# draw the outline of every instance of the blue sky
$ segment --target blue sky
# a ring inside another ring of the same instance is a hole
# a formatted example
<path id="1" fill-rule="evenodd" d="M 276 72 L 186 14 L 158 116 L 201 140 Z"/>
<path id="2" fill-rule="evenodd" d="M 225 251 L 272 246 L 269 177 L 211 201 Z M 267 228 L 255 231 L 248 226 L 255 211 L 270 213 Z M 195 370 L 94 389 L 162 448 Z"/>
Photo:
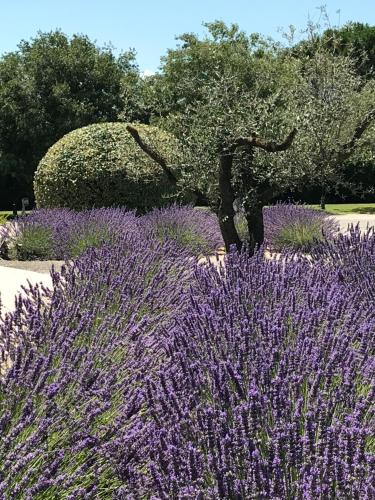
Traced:
<path id="1" fill-rule="evenodd" d="M 317 21 L 319 16 L 318 6 L 325 4 L 332 24 L 344 23 L 350 20 L 375 24 L 375 8 L 373 0 L 277 0 L 88 0 L 0 0 L 0 54 L 14 50 L 21 39 L 31 39 L 39 30 L 48 31 L 59 28 L 68 35 L 75 33 L 86 34 L 100 46 L 111 42 L 118 51 L 134 47 L 137 52 L 137 60 L 142 71 L 154 71 L 158 68 L 161 56 L 176 45 L 175 36 L 185 32 L 204 33 L 202 22 L 220 19 L 228 23 L 235 22 L 248 33 L 257 32 L 280 39 L 278 28 L 287 28 L 291 23 L 300 29 L 305 27 L 309 16 L 312 20 Z"/>

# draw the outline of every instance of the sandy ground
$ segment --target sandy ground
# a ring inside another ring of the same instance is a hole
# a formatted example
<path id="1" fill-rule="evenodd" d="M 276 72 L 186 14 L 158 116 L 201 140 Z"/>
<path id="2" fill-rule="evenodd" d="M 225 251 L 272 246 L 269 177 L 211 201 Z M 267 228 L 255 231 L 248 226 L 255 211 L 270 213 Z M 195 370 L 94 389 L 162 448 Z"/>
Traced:
<path id="1" fill-rule="evenodd" d="M 5 260 L 0 260 L 0 268 L 5 267 L 9 268 L 35 272 L 35 273 L 50 274 L 51 267 L 54 265 L 56 271 L 60 271 L 61 267 L 64 263 L 64 261 L 57 260 L 41 261 L 23 261 L 11 260 L 13 261 Z"/>
<path id="2" fill-rule="evenodd" d="M 47 287 L 52 287 L 52 280 L 48 273 L 33 272 L 33 271 L 0 265 L 0 289 L 1 311 L 2 314 L 13 310 L 15 303 L 15 296 L 20 293 L 24 293 L 22 289 L 22 285 L 27 286 L 28 281 L 32 284 L 42 283 Z"/>
<path id="3" fill-rule="evenodd" d="M 341 231 L 346 232 L 349 224 L 357 225 L 355 224 L 359 223 L 362 231 L 365 231 L 368 225 L 371 226 L 375 226 L 375 214 L 346 214 L 340 215 L 331 216 L 339 222 Z"/>

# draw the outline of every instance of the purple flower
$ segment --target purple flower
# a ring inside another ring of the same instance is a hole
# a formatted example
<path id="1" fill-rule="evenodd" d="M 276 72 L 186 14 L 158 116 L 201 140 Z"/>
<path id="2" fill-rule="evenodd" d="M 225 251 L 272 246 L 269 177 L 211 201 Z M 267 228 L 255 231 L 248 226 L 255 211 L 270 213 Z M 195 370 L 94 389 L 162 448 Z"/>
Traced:
<path id="1" fill-rule="evenodd" d="M 131 227 L 67 264 L 60 274 L 53 272 L 55 287 L 50 291 L 31 286 L 15 310 L 0 323 L 0 494 L 5 498 L 36 496 L 78 498 L 185 498 L 190 499 L 245 498 L 371 498 L 373 492 L 374 372 L 375 311 L 373 305 L 375 237 L 372 231 L 363 236 L 354 227 L 350 234 L 315 245 L 309 260 L 288 255 L 281 261 L 265 260 L 262 248 L 252 259 L 245 253 L 229 253 L 220 272 L 213 266 L 197 264 L 190 250 L 168 236 L 160 241 L 147 218 L 131 218 L 122 227 Z"/>
<path id="2" fill-rule="evenodd" d="M 265 242 L 273 249 L 279 250 L 285 247 L 289 247 L 298 250 L 310 250 L 314 245 L 327 239 L 332 239 L 338 232 L 338 224 L 328 214 L 324 212 L 305 205 L 298 205 L 283 203 L 278 203 L 274 205 L 263 209 L 265 236 Z"/>

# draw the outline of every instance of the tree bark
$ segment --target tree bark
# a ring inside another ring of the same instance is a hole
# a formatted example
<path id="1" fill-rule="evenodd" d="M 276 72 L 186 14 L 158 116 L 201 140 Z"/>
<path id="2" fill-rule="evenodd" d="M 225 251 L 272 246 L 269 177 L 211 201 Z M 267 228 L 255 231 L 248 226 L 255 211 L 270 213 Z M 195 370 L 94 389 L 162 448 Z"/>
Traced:
<path id="1" fill-rule="evenodd" d="M 218 215 L 220 228 L 224 241 L 226 250 L 229 251 L 232 245 L 236 246 L 237 250 L 241 249 L 242 244 L 235 226 L 234 219 L 235 213 L 233 205 L 235 198 L 232 186 L 232 171 L 233 155 L 229 153 L 227 154 L 223 153 L 220 155 L 219 170 L 219 179 L 220 202 L 218 211 Z"/>
<path id="2" fill-rule="evenodd" d="M 264 229 L 262 204 L 257 206 L 253 206 L 246 209 L 246 219 L 248 228 L 249 236 L 249 251 L 252 256 L 256 248 L 262 244 L 264 240 Z"/>
<path id="3" fill-rule="evenodd" d="M 249 236 L 249 252 L 253 254 L 257 246 L 260 246 L 264 240 L 264 232 L 263 213 L 262 209 L 272 198 L 275 193 L 273 188 L 268 185 L 263 186 L 258 186 L 257 199 L 254 204 L 248 203 L 245 206 L 245 215 L 247 223 Z M 260 148 L 270 153 L 274 153 L 287 150 L 292 144 L 298 130 L 295 127 L 286 137 L 283 141 L 279 143 L 272 141 L 267 141 L 254 134 L 248 137 L 240 137 L 234 143 L 232 149 L 233 153 L 240 147 L 244 147 L 253 152 L 255 148 Z M 254 187 L 251 172 L 253 161 L 253 154 L 250 154 L 250 163 L 246 166 L 249 172 L 243 171 L 241 176 L 243 179 L 243 195 L 250 187 Z"/>
<path id="4" fill-rule="evenodd" d="M 235 149 L 242 146 L 260 148 L 268 152 L 279 152 L 288 149 L 291 145 L 297 133 L 297 129 L 295 127 L 281 143 L 277 143 L 273 141 L 268 141 L 268 142 L 254 134 L 249 137 L 241 137 L 236 140 L 233 147 Z"/>
<path id="5" fill-rule="evenodd" d="M 325 192 L 323 192 L 321 193 L 320 204 L 320 208 L 323 210 L 327 209 L 326 208 L 326 197 Z"/>

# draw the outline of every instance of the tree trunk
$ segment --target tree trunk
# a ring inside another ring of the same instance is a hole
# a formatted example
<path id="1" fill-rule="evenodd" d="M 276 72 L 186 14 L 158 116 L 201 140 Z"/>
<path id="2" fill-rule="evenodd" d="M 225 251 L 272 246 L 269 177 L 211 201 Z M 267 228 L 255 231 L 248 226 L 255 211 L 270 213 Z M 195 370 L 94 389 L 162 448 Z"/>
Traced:
<path id="1" fill-rule="evenodd" d="M 233 155 L 229 154 L 221 154 L 220 158 L 219 173 L 219 179 L 220 203 L 218 211 L 219 223 L 226 250 L 229 251 L 232 245 L 236 245 L 236 248 L 240 251 L 242 244 L 235 226 L 234 219 L 235 213 L 233 205 L 235 198 L 231 182 L 232 180 L 232 171 Z"/>
<path id="2" fill-rule="evenodd" d="M 322 191 L 320 201 L 320 208 L 323 210 L 327 209 L 326 208 L 326 195 L 325 191 Z"/>
<path id="3" fill-rule="evenodd" d="M 264 230 L 263 215 L 262 206 L 258 204 L 258 206 L 246 208 L 246 218 L 248 227 L 249 239 L 249 250 L 252 256 L 256 248 L 256 247 L 262 245 L 264 240 Z"/>

